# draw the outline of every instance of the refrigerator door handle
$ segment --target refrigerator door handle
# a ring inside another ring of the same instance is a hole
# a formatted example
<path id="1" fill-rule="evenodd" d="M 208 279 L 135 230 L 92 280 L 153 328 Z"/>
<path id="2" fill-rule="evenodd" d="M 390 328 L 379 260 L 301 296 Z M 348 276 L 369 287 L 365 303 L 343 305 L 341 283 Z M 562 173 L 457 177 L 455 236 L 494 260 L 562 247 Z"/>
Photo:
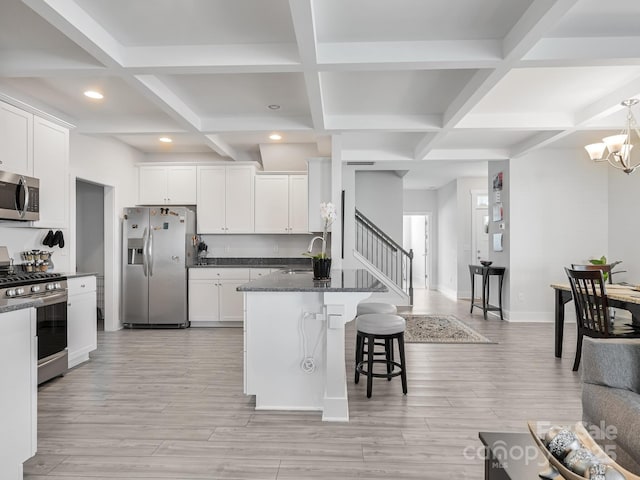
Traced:
<path id="1" fill-rule="evenodd" d="M 148 241 L 147 232 L 147 228 L 145 228 L 143 234 L 143 245 L 142 254 L 143 264 L 142 262 L 144 276 L 147 277 L 148 275 L 148 262 L 147 251 Z"/>
<path id="2" fill-rule="evenodd" d="M 149 238 L 147 251 L 148 253 L 148 260 L 147 258 L 149 276 L 153 276 L 153 230 L 152 226 L 149 230 Z"/>

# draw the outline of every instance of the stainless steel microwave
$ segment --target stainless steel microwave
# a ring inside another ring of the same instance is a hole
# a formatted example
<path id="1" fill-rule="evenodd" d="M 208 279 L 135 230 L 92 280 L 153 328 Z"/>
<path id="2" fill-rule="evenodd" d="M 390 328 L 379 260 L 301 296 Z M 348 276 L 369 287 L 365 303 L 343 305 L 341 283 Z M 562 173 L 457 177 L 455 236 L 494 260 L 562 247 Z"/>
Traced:
<path id="1" fill-rule="evenodd" d="M 0 220 L 7 220 L 30 221 L 39 220 L 39 180 L 35 178 L 8 172 L 0 171 Z"/>

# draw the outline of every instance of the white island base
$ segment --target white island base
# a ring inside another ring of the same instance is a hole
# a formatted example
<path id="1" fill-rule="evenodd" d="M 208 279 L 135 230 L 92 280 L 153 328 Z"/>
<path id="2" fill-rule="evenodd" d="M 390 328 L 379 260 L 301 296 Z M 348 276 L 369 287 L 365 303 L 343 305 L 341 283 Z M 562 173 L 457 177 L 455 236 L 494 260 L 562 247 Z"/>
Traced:
<path id="1" fill-rule="evenodd" d="M 278 291 L 245 291 L 245 362 L 244 390 L 246 395 L 256 395 L 256 410 L 277 410 L 322 411 L 322 421 L 349 421 L 349 416 L 345 364 L 345 324 L 355 318 L 358 303 L 371 295 L 371 291 L 322 292 Z"/>

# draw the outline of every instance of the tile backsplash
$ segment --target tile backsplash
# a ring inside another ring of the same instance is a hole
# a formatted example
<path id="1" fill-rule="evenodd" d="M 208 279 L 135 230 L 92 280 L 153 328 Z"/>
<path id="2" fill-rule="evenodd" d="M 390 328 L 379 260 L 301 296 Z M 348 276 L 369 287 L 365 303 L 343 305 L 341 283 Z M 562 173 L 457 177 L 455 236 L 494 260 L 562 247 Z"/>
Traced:
<path id="1" fill-rule="evenodd" d="M 208 246 L 207 257 L 287 257 L 294 258 L 300 256 L 305 252 L 312 237 L 312 234 L 272 235 L 261 235 L 257 234 L 245 235 L 202 235 L 202 239 Z M 314 251 L 320 248 L 320 241 L 316 241 Z M 331 251 L 329 242 L 326 250 Z"/>

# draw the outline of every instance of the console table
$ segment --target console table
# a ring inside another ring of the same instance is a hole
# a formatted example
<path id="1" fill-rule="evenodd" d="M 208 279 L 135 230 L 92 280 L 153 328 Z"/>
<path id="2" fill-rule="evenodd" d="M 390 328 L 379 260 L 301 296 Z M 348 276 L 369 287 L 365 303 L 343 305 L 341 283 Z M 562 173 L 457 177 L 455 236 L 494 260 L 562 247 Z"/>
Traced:
<path id="1" fill-rule="evenodd" d="M 470 313 L 472 313 L 474 307 L 480 307 L 483 311 L 484 319 L 487 320 L 487 311 L 499 311 L 500 319 L 503 320 L 502 301 L 503 280 L 506 268 L 504 267 L 500 267 L 476 265 L 469 265 L 471 281 L 471 306 Z M 489 305 L 490 281 L 490 276 L 498 276 L 499 282 L 499 299 L 498 306 Z M 474 280 L 476 274 L 482 276 L 482 303 L 480 304 L 475 303 L 475 284 Z"/>

